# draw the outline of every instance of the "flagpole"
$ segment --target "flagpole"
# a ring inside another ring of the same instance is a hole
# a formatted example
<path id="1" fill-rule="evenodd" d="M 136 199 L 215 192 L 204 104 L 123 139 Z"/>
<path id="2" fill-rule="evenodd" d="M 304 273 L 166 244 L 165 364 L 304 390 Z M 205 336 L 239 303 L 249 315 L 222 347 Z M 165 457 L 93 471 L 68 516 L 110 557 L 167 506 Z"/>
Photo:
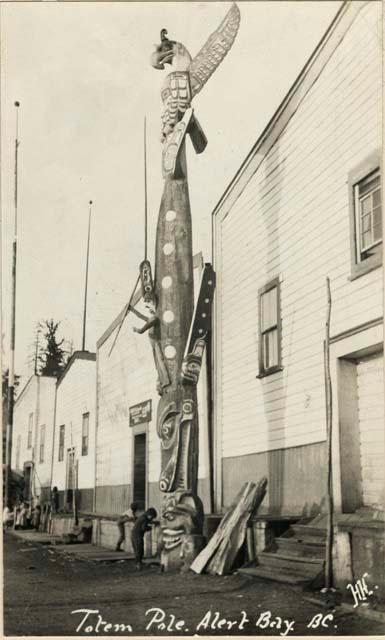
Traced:
<path id="1" fill-rule="evenodd" d="M 87 247 L 86 262 L 85 285 L 84 303 L 83 320 L 82 350 L 83 352 L 85 349 L 86 327 L 87 302 L 88 282 L 89 260 L 90 235 L 91 219 L 92 205 L 93 203 L 91 199 L 89 202 L 89 208 L 88 231 Z"/>
<path id="2" fill-rule="evenodd" d="M 15 363 L 15 343 L 16 299 L 16 273 L 17 251 L 17 233 L 18 211 L 18 149 L 19 145 L 18 134 L 18 112 L 19 102 L 15 101 L 14 105 L 16 108 L 16 125 L 15 148 L 14 177 L 14 234 L 12 248 L 12 287 L 11 310 L 10 343 L 10 361 L 8 379 L 8 408 L 7 423 L 6 446 L 5 494 L 7 502 L 11 500 L 11 466 L 12 446 L 13 428 L 14 406 Z"/>
<path id="3" fill-rule="evenodd" d="M 144 119 L 144 205 L 145 225 L 144 250 L 145 260 L 147 260 L 148 231 L 148 215 L 147 192 L 147 147 L 146 124 L 146 116 Z"/>

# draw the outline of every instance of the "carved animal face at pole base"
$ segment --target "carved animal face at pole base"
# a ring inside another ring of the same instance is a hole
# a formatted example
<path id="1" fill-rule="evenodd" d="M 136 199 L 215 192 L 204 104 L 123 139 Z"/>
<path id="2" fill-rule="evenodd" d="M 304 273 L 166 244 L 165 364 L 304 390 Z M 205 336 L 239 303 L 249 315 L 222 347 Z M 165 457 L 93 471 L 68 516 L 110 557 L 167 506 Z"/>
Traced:
<path id="1" fill-rule="evenodd" d="M 191 493 L 178 491 L 171 495 L 165 497 L 161 519 L 161 526 L 164 550 L 168 551 L 181 544 L 185 534 L 201 534 L 203 526 L 204 514 L 203 504 L 199 497 Z"/>

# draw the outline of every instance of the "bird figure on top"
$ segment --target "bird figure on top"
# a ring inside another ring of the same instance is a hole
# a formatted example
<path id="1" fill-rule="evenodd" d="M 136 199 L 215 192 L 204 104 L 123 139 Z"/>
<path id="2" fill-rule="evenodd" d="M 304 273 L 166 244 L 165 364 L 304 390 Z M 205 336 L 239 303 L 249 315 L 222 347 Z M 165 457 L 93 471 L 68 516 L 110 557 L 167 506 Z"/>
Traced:
<path id="1" fill-rule="evenodd" d="M 160 70 L 165 69 L 165 65 L 171 65 L 172 71 L 167 76 L 161 92 L 164 109 L 162 120 L 161 138 L 162 142 L 167 142 L 175 127 L 191 104 L 192 99 L 199 92 L 230 50 L 237 34 L 240 22 L 240 12 L 238 6 L 234 3 L 217 29 L 208 39 L 194 59 L 182 43 L 167 38 L 167 29 L 162 29 L 160 33 L 161 42 L 151 56 L 151 63 L 154 68 Z"/>

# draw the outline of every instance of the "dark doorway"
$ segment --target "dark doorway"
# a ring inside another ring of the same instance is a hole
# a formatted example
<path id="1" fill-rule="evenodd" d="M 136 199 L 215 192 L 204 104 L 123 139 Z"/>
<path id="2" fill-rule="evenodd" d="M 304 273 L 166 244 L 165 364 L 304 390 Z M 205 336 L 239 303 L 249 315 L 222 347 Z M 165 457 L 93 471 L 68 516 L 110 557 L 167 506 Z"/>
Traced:
<path id="1" fill-rule="evenodd" d="M 73 493 L 75 488 L 75 451 L 74 447 L 67 449 L 67 460 L 66 479 L 65 502 L 65 510 L 71 512 L 73 509 Z"/>
<path id="2" fill-rule="evenodd" d="M 30 502 L 32 495 L 32 463 L 26 463 L 24 466 L 24 484 L 23 499 L 26 501 Z"/>
<path id="3" fill-rule="evenodd" d="M 133 501 L 137 503 L 139 510 L 145 510 L 146 492 L 146 433 L 142 433 L 134 436 L 134 462 L 133 485 Z"/>

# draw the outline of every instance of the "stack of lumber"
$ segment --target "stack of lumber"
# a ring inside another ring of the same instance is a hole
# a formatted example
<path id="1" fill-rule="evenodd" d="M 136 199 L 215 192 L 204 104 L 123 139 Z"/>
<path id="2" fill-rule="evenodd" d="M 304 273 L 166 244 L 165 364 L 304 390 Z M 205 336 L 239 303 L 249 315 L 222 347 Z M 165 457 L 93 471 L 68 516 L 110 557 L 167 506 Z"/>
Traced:
<path id="1" fill-rule="evenodd" d="M 266 493 L 267 480 L 264 476 L 257 485 L 251 482 L 246 482 L 223 517 L 215 533 L 206 546 L 195 559 L 190 567 L 194 572 L 199 574 L 205 571 L 211 574 L 222 575 L 230 570 L 239 551 L 245 539 L 248 522 L 258 509 Z"/>

